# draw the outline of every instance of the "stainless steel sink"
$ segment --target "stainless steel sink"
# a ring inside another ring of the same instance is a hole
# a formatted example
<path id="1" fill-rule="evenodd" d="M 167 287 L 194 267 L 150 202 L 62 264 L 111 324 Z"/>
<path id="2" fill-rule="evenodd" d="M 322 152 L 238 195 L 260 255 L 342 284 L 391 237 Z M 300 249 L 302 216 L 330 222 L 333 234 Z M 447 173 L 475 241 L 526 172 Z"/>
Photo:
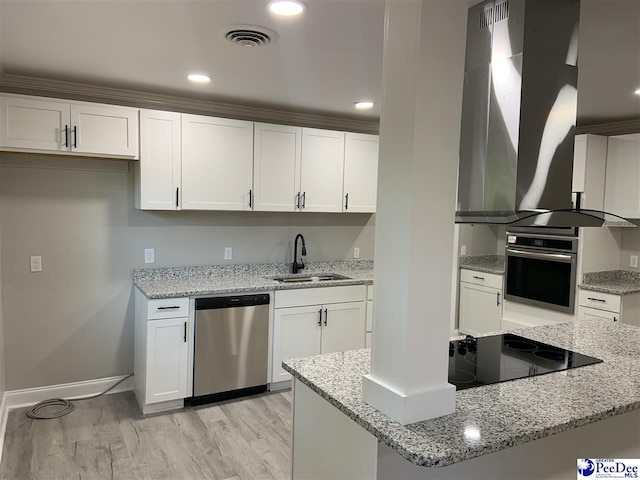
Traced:
<path id="1" fill-rule="evenodd" d="M 331 273 L 316 273 L 318 274 L 300 275 L 283 276 L 277 277 L 273 277 L 273 280 L 283 283 L 310 283 L 327 281 L 342 280 L 347 280 L 351 278 L 343 275 Z"/>

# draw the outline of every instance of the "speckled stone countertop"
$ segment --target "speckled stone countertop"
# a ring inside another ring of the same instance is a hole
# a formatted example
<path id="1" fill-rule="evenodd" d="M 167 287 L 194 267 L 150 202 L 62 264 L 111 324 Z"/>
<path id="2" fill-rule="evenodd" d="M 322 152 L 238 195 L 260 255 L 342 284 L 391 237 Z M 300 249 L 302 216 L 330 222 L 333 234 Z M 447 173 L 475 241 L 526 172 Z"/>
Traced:
<path id="1" fill-rule="evenodd" d="M 456 410 L 453 414 L 404 426 L 397 423 L 362 401 L 362 376 L 370 371 L 370 350 L 364 349 L 284 361 L 284 368 L 353 420 L 412 463 L 428 467 L 442 467 L 499 451 L 640 408 L 640 328 L 624 324 L 594 320 L 583 320 L 569 323 L 542 326 L 511 331 L 526 337 L 603 359 L 604 363 L 496 384 L 467 389 L 456 392 Z M 471 428 L 476 435 L 464 436 Z"/>
<path id="2" fill-rule="evenodd" d="M 622 270 L 606 271 L 585 273 L 583 283 L 579 285 L 579 288 L 592 291 L 621 295 L 636 293 L 640 292 L 640 272 L 634 272 Z"/>
<path id="3" fill-rule="evenodd" d="M 503 275 L 505 271 L 505 257 L 500 255 L 466 255 L 460 257 L 459 262 L 460 268 L 493 274 Z"/>
<path id="4" fill-rule="evenodd" d="M 333 273 L 351 277 L 347 280 L 342 280 L 302 283 L 281 283 L 270 278 L 276 276 L 289 276 L 291 264 L 249 264 L 156 268 L 134 270 L 134 283 L 148 299 L 195 296 L 242 292 L 252 292 L 348 285 L 369 285 L 373 283 L 373 261 L 367 260 L 353 261 L 309 262 L 299 275 L 306 275 L 316 273 Z"/>

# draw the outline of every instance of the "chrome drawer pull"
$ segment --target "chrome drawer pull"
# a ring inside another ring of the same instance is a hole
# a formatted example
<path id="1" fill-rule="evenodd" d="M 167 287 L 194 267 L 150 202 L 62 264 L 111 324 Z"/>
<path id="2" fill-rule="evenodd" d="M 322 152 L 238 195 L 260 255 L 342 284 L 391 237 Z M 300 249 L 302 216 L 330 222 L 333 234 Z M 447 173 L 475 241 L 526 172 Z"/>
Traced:
<path id="1" fill-rule="evenodd" d="M 482 280 L 486 280 L 485 279 L 484 277 L 474 276 L 472 277 L 475 279 Z"/>
<path id="2" fill-rule="evenodd" d="M 178 309 L 182 308 L 179 306 L 162 306 L 164 307 L 159 307 L 156 309 L 161 310 Z"/>
<path id="3" fill-rule="evenodd" d="M 604 303 L 606 303 L 606 300 L 602 299 L 595 298 L 591 297 L 588 297 L 588 300 L 596 301 Z"/>

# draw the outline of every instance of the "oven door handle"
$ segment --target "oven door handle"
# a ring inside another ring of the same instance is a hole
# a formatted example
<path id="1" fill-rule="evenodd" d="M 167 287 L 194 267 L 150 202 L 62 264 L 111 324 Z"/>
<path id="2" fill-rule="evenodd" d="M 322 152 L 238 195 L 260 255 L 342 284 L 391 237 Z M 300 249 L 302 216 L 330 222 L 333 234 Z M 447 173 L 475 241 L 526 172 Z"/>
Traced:
<path id="1" fill-rule="evenodd" d="M 512 256 L 530 258 L 560 262 L 565 263 L 574 263 L 574 256 L 567 254 L 563 254 L 532 252 L 520 250 L 511 249 L 507 248 L 506 251 L 507 256 Z"/>

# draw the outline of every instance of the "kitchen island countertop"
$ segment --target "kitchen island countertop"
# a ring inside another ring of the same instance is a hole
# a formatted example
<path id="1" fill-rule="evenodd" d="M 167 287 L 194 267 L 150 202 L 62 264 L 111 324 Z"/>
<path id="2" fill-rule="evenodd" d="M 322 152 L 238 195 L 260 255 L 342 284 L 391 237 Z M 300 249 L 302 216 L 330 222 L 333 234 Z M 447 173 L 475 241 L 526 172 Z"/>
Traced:
<path id="1" fill-rule="evenodd" d="M 429 467 L 442 467 L 499 451 L 621 414 L 640 409 L 640 327 L 598 320 L 581 320 L 575 322 L 512 330 L 519 335 L 602 359 L 602 363 L 559 372 L 458 391 L 456 395 L 456 410 L 453 414 L 404 426 L 397 423 L 362 401 L 362 376 L 370 370 L 370 350 L 364 349 L 284 361 L 283 366 L 288 372 L 404 458 L 417 465 Z"/>
<path id="2" fill-rule="evenodd" d="M 309 262 L 300 274 L 301 276 L 323 273 L 331 273 L 343 275 L 350 278 L 342 280 L 296 283 L 282 283 L 272 279 L 276 276 L 290 276 L 291 264 L 249 264 L 202 266 L 155 268 L 134 270 L 134 284 L 149 299 L 184 297 L 249 292 L 254 292 L 351 285 L 373 285 L 373 261 L 369 260 L 354 261 Z"/>

